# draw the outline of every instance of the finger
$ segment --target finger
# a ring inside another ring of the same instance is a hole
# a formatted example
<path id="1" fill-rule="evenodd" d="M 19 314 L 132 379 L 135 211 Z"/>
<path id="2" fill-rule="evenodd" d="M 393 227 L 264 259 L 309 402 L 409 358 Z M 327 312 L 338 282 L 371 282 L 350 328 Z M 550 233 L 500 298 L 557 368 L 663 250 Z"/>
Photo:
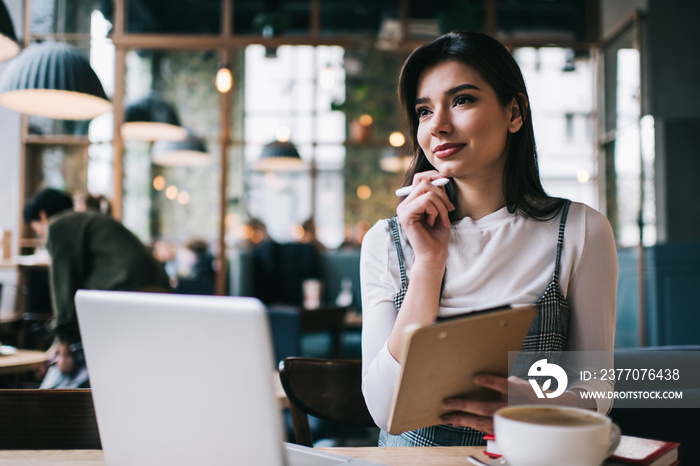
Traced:
<path id="1" fill-rule="evenodd" d="M 504 394 L 508 394 L 508 383 L 507 379 L 503 377 L 490 374 L 477 374 L 474 379 L 474 382 L 479 385 L 489 388 Z"/>
<path id="2" fill-rule="evenodd" d="M 437 207 L 425 198 L 418 198 L 408 202 L 405 201 L 398 206 L 397 211 L 400 223 L 405 227 L 409 225 L 413 225 L 418 224 L 423 225 L 428 223 L 428 217 L 437 215 Z"/>
<path id="3" fill-rule="evenodd" d="M 413 193 L 397 207 L 397 214 L 402 225 L 406 225 L 425 221 L 431 227 L 435 225 L 435 220 L 439 217 L 443 219 L 442 223 L 446 227 L 450 226 L 447 206 L 432 192 L 426 192 L 416 197 Z"/>
<path id="4" fill-rule="evenodd" d="M 416 201 L 422 202 L 425 207 L 425 210 L 431 214 L 428 219 L 430 227 L 434 226 L 438 217 L 442 219 L 442 226 L 449 227 L 450 225 L 447 207 L 433 192 L 426 192 Z"/>
<path id="5" fill-rule="evenodd" d="M 429 180 L 422 180 L 411 193 L 416 195 L 413 197 L 418 197 L 426 193 L 432 193 L 436 195 L 445 206 L 448 212 L 452 212 L 456 208 L 447 194 L 444 186 L 436 186 L 432 184 Z"/>
<path id="6" fill-rule="evenodd" d="M 454 207 L 447 196 L 445 187 L 437 187 L 432 185 L 431 181 L 448 177 L 444 174 L 435 170 L 429 170 L 431 171 L 420 172 L 414 175 L 412 183 L 413 188 L 411 192 L 417 195 L 428 190 L 438 193 L 443 200 L 448 206 L 448 210 L 453 211 Z M 421 190 L 417 189 L 422 185 L 423 189 Z M 411 196 L 410 193 L 407 198 Z"/>
<path id="7" fill-rule="evenodd" d="M 449 425 L 461 427 L 470 427 L 483 432 L 493 433 L 493 418 L 475 415 L 460 413 L 450 413 L 452 414 L 447 414 L 440 417 L 441 423 L 444 425 Z"/>
<path id="8" fill-rule="evenodd" d="M 439 213 L 437 208 L 434 203 L 426 202 L 425 207 L 424 213 L 420 220 L 425 222 L 428 226 L 433 227 Z"/>
<path id="9" fill-rule="evenodd" d="M 436 170 L 426 170 L 428 171 L 419 172 L 415 174 L 412 181 L 412 185 L 415 186 L 421 182 L 421 181 L 426 180 L 429 182 L 435 179 L 442 178 L 446 176 Z"/>

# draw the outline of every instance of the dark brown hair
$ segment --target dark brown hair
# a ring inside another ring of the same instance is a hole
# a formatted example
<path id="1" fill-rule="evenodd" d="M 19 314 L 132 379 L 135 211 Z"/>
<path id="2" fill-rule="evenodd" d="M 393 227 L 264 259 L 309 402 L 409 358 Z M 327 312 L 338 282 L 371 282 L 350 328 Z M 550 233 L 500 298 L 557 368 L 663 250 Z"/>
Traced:
<path id="1" fill-rule="evenodd" d="M 409 127 L 411 147 L 415 154 L 411 165 L 405 175 L 402 185 L 411 185 L 415 173 L 435 169 L 426 157 L 417 141 L 418 117 L 415 110 L 415 104 L 418 81 L 423 71 L 441 62 L 452 60 L 465 64 L 476 70 L 494 90 L 500 104 L 505 107 L 514 97 L 523 115 L 523 124 L 519 131 L 509 135 L 508 151 L 503 177 L 503 188 L 507 206 L 511 212 L 517 211 L 528 217 L 545 220 L 556 216 L 564 200 L 548 196 L 541 185 L 529 100 L 525 84 L 519 67 L 509 51 L 498 41 L 481 32 L 468 30 L 457 30 L 444 35 L 433 41 L 414 50 L 405 62 L 400 74 L 398 87 L 399 101 Z M 453 181 L 446 188 L 451 201 L 457 206 L 458 202 Z"/>

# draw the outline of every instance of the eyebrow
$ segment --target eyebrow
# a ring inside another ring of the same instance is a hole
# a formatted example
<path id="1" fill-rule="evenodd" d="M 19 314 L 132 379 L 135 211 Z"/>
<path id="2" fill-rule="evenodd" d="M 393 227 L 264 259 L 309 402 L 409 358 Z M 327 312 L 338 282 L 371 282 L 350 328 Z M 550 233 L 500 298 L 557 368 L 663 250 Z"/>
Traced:
<path id="1" fill-rule="evenodd" d="M 447 96 L 451 96 L 455 94 L 464 90 L 480 90 L 478 87 L 472 84 L 465 83 L 454 87 L 446 91 L 445 94 Z M 418 105 L 430 102 L 430 99 L 426 97 L 416 98 L 414 105 Z"/>

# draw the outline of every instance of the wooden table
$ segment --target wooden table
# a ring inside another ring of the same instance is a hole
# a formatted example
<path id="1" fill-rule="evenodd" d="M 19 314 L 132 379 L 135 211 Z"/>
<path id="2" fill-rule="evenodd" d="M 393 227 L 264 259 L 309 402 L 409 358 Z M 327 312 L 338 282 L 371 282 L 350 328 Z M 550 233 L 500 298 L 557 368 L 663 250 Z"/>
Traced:
<path id="1" fill-rule="evenodd" d="M 18 350 L 16 354 L 10 355 L 4 355 L 0 356 L 0 375 L 17 374 L 36 371 L 42 367 L 47 362 L 48 357 L 45 351 L 23 350 Z"/>
<path id="2" fill-rule="evenodd" d="M 433 465 L 448 466 L 452 465 L 466 466 L 470 465 L 465 458 L 471 455 L 488 462 L 488 458 L 482 453 L 484 447 L 408 447 L 392 448 L 362 447 L 360 448 L 323 448 L 322 450 L 341 455 L 353 457 L 383 465 L 392 466 L 416 466 Z M 0 451 L 0 465 L 35 466 L 53 465 L 101 466 L 106 466 L 102 450 L 16 450 L 14 451 Z"/>
<path id="3" fill-rule="evenodd" d="M 335 454 L 357 458 L 383 465 L 392 466 L 423 466 L 428 465 L 451 466 L 469 466 L 466 457 L 471 455 L 485 462 L 491 461 L 483 452 L 484 446 L 479 447 L 372 447 L 338 448 L 321 448 L 321 449 Z"/>
<path id="4" fill-rule="evenodd" d="M 272 375 L 273 379 L 273 385 L 274 393 L 279 405 L 283 409 L 289 407 L 289 401 L 283 388 L 280 380 L 279 373 L 275 371 Z"/>

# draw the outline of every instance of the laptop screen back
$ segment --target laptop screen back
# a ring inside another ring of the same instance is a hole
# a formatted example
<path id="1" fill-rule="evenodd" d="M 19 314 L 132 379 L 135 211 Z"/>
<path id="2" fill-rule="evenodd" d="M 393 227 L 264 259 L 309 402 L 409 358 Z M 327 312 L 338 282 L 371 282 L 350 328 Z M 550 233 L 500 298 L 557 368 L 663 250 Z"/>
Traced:
<path id="1" fill-rule="evenodd" d="M 272 358 L 269 330 L 263 305 L 257 300 L 250 298 L 81 290 L 76 295 L 76 305 L 101 439 L 106 460 L 112 466 L 169 464 L 174 465 L 220 465 L 249 464 L 284 465 L 281 418 L 272 383 Z"/>

